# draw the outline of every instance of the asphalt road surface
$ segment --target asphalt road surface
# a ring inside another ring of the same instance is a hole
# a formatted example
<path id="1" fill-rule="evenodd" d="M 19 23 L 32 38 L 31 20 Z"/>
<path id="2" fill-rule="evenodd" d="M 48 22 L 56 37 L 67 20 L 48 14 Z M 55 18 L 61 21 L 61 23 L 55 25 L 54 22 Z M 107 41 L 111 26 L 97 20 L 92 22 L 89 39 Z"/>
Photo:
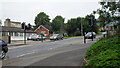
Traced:
<path id="1" fill-rule="evenodd" d="M 53 41 L 46 41 L 42 43 L 40 41 L 36 41 L 32 42 L 27 45 L 16 46 L 12 47 L 9 48 L 9 51 L 6 58 L 2 61 L 3 66 L 82 66 L 82 58 L 83 58 L 86 51 L 89 46 L 97 40 L 92 41 L 88 39 L 86 44 L 83 43 L 83 37 L 75 37 L 77 38 L 63 39 L 65 40 Z"/>

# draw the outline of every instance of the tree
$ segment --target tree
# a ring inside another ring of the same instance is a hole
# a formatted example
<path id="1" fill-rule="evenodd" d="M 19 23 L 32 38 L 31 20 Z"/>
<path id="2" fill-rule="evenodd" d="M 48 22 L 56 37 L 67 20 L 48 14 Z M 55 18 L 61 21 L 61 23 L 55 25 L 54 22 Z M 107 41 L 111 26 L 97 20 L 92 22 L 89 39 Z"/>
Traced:
<path id="1" fill-rule="evenodd" d="M 98 15 L 99 13 L 99 18 L 98 18 L 100 25 L 100 26 L 105 27 L 105 25 L 111 22 L 116 20 L 117 19 L 115 15 L 115 14 L 118 10 L 119 8 L 120 10 L 120 8 L 119 4 L 120 6 L 119 2 L 100 2 L 101 7 L 102 6 L 100 10 L 99 8 L 96 12 Z"/>
<path id="2" fill-rule="evenodd" d="M 74 36 L 74 34 L 77 28 L 76 23 L 76 19 L 74 18 L 75 19 L 71 18 L 73 19 L 68 20 L 67 25 L 67 29 L 66 30 L 69 36 Z"/>
<path id="3" fill-rule="evenodd" d="M 61 16 L 56 16 L 52 21 L 51 25 L 53 30 L 53 31 L 58 32 L 63 32 L 64 30 L 64 18 Z"/>
<path id="4" fill-rule="evenodd" d="M 35 25 L 34 28 L 36 29 L 37 28 L 41 25 L 44 25 L 42 26 L 46 25 L 50 25 L 50 20 L 48 15 L 45 14 L 47 13 L 41 12 L 35 17 L 35 21 L 34 19 L 35 23 L 34 21 Z"/>
<path id="5" fill-rule="evenodd" d="M 70 21 L 69 19 L 66 25 L 66 30 L 69 36 L 73 36 L 78 35 L 76 36 L 80 35 L 79 36 L 81 35 L 81 18 L 79 17 L 75 18 L 71 18 Z"/>

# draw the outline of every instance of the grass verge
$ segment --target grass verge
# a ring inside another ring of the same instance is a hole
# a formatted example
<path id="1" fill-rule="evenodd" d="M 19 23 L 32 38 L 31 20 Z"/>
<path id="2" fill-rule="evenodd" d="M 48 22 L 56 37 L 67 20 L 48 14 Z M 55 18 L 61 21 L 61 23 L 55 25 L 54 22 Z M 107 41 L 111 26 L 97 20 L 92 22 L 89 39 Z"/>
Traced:
<path id="1" fill-rule="evenodd" d="M 109 37 L 111 38 L 102 39 L 95 43 L 89 48 L 88 49 L 86 53 L 85 59 L 86 58 L 88 60 L 88 64 L 85 65 L 87 66 L 94 66 L 92 67 L 97 66 L 108 66 L 112 67 L 116 66 L 120 66 L 120 38 L 118 37 Z"/>

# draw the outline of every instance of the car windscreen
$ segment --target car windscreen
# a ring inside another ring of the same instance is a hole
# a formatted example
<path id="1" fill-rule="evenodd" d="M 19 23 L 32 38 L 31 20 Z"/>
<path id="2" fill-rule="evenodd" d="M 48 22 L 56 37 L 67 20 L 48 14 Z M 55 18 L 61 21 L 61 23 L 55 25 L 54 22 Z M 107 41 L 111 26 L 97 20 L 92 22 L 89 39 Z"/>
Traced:
<path id="1" fill-rule="evenodd" d="M 54 34 L 51 36 L 58 36 L 58 34 Z"/>

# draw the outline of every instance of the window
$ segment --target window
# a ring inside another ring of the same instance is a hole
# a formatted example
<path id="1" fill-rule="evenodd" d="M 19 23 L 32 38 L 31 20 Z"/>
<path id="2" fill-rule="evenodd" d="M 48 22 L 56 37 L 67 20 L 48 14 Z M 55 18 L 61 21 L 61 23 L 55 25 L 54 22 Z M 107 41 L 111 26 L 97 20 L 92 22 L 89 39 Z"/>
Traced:
<path id="1" fill-rule="evenodd" d="M 2 36 L 8 36 L 8 32 L 2 32 Z"/>
<path id="2" fill-rule="evenodd" d="M 20 33 L 20 36 L 23 36 L 23 33 Z"/>
<path id="3" fill-rule="evenodd" d="M 10 32 L 10 36 L 13 36 L 13 32 Z"/>
<path id="4" fill-rule="evenodd" d="M 18 34 L 19 33 L 15 32 L 15 36 L 18 36 Z"/>

